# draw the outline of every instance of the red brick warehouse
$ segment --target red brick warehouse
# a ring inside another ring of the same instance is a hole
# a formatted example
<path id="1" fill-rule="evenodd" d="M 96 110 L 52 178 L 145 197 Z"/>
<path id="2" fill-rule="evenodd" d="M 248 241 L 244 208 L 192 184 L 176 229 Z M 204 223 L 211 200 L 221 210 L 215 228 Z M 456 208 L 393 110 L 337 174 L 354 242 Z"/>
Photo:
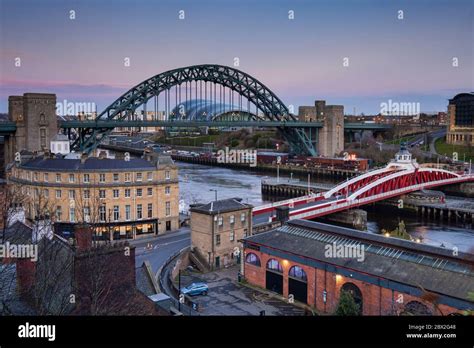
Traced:
<path id="1" fill-rule="evenodd" d="M 406 314 L 447 315 L 460 314 L 464 311 L 474 308 L 474 303 L 468 299 L 468 293 L 474 289 L 474 255 L 462 253 L 455 254 L 452 250 L 420 244 L 406 240 L 391 238 L 305 220 L 294 220 L 281 227 L 274 230 L 249 237 L 243 240 L 245 257 L 244 278 L 251 284 L 276 292 L 287 298 L 291 295 L 297 301 L 308 304 L 322 314 L 333 314 L 336 309 L 342 290 L 350 292 L 359 306 L 362 315 L 395 315 Z M 356 247 L 364 250 L 363 259 L 356 257 L 325 257 L 325 251 L 334 245 Z"/>

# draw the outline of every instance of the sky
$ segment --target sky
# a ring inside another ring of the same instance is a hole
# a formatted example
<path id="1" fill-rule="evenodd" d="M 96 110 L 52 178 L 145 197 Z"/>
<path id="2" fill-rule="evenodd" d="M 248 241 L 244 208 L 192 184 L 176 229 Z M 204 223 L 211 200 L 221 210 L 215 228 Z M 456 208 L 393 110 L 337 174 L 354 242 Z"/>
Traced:
<path id="1" fill-rule="evenodd" d="M 266 85 L 287 105 L 314 105 L 315 99 L 325 99 L 328 104 L 343 104 L 347 113 L 379 113 L 381 102 L 419 102 L 421 111 L 446 111 L 448 99 L 460 92 L 474 91 L 474 1 L 448 0 L 326 0 L 294 0 L 290 1 L 272 0 L 159 0 L 80 0 L 0 0 L 0 112 L 7 112 L 9 96 L 32 92 L 56 93 L 59 101 L 95 103 L 99 112 L 129 89 L 151 76 L 175 68 L 204 63 L 233 66 L 235 57 L 239 59 L 239 69 L 253 76 Z M 130 58 L 130 66 L 124 66 L 124 58 Z M 293 11 L 294 19 L 289 19 L 289 11 Z M 184 20 L 178 17 L 184 10 Z M 344 67 L 345 57 L 349 64 Z M 71 10 L 76 18 L 71 19 Z"/>

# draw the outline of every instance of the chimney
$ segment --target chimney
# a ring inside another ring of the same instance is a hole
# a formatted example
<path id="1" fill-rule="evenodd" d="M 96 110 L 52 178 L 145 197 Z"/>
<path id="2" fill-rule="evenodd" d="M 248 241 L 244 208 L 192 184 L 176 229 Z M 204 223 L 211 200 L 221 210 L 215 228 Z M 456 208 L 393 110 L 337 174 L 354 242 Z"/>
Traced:
<path id="1" fill-rule="evenodd" d="M 100 159 L 106 159 L 107 157 L 107 155 L 105 151 L 100 151 L 98 157 Z"/>
<path id="2" fill-rule="evenodd" d="M 76 242 L 76 250 L 79 251 L 84 251 L 89 250 L 92 246 L 92 232 L 91 228 L 87 225 L 83 224 L 79 224 L 74 227 L 74 231 Z"/>
<path id="3" fill-rule="evenodd" d="M 89 156 L 85 153 L 82 153 L 80 158 L 81 164 L 84 164 L 88 157 Z"/>
<path id="4" fill-rule="evenodd" d="M 125 156 L 124 157 L 124 153 L 120 152 L 116 152 L 115 155 L 115 159 L 120 160 L 124 160 Z"/>

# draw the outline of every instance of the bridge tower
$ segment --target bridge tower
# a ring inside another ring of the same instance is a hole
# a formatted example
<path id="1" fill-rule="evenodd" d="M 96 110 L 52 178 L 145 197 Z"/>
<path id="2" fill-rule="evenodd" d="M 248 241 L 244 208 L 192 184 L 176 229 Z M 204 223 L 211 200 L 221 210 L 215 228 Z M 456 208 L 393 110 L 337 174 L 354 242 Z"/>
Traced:
<path id="1" fill-rule="evenodd" d="M 51 139 L 57 134 L 58 130 L 56 111 L 56 94 L 34 93 L 26 93 L 22 96 L 9 96 L 8 114 L 9 120 L 16 123 L 16 133 L 5 138 L 5 163 L 9 163 L 14 160 L 15 153 L 23 150 L 34 151 L 38 151 L 48 149 Z"/>
<path id="2" fill-rule="evenodd" d="M 337 155 L 344 150 L 344 107 L 341 105 L 326 105 L 324 100 L 315 100 L 315 106 L 299 106 L 299 120 L 307 122 L 323 122 L 323 128 L 319 129 L 317 137 L 311 136 L 309 137 L 318 144 L 315 144 L 318 154 L 324 156 L 333 156 Z"/>

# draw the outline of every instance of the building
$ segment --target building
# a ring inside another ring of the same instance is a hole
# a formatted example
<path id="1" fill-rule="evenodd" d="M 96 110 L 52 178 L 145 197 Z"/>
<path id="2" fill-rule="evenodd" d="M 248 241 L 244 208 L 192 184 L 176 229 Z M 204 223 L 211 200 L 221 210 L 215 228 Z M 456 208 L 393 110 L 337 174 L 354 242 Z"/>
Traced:
<path id="1" fill-rule="evenodd" d="M 5 158 L 7 164 L 13 160 L 15 152 L 20 152 L 21 150 L 38 151 L 48 149 L 51 140 L 58 132 L 58 127 L 56 113 L 56 94 L 34 93 L 26 93 L 22 96 L 9 96 L 8 114 L 9 120 L 15 122 L 17 127 L 15 135 L 7 137 L 5 144 Z"/>
<path id="2" fill-rule="evenodd" d="M 474 304 L 467 294 L 474 289 L 474 255 L 460 252 L 454 256 L 452 250 L 420 244 L 418 243 L 305 220 L 294 220 L 274 230 L 248 237 L 243 240 L 244 248 L 244 278 L 251 284 L 280 294 L 284 297 L 309 305 L 322 314 L 333 314 L 337 307 L 342 290 L 350 292 L 359 308 L 360 315 L 389 315 L 412 314 L 441 315 L 459 314 L 466 310 L 474 308 Z"/>
<path id="3" fill-rule="evenodd" d="M 50 143 L 50 149 L 51 153 L 55 154 L 59 154 L 66 155 L 70 153 L 70 145 L 69 140 L 67 136 L 63 134 L 58 134 L 54 137 L 53 137 Z"/>
<path id="4" fill-rule="evenodd" d="M 252 234 L 252 211 L 253 205 L 242 203 L 240 198 L 232 198 L 230 199 L 219 200 L 204 204 L 196 204 L 190 206 L 191 218 L 191 239 L 192 249 L 195 254 L 199 255 L 200 259 L 204 261 L 210 269 L 219 268 L 240 262 L 240 254 L 241 244 L 239 240 Z"/>
<path id="5" fill-rule="evenodd" d="M 461 93 L 449 100 L 447 119 L 448 117 L 447 143 L 457 145 L 474 145 L 474 92 L 469 93 Z"/>
<path id="6" fill-rule="evenodd" d="M 344 149 L 344 107 L 341 105 L 326 105 L 325 100 L 315 100 L 315 106 L 299 106 L 299 120 L 306 122 L 322 122 L 323 126 L 318 133 L 316 146 L 318 154 L 322 156 L 338 156 Z M 315 138 L 313 136 L 309 138 Z"/>
<path id="7" fill-rule="evenodd" d="M 75 228 L 76 240 L 72 243 L 57 235 L 42 240 L 35 244 L 38 250 L 37 259 L 25 258 L 16 258 L 11 265 L 10 272 L 1 272 L 0 279 L 9 286 L 0 290 L 7 292 L 2 305 L 7 304 L 8 312 L 3 308 L 3 313 L 10 315 L 28 314 L 33 315 L 169 315 L 169 311 L 162 309 L 151 297 L 156 294 L 156 286 L 153 273 L 143 267 L 135 268 L 135 247 L 126 241 L 96 245 L 92 240 L 92 232 L 89 227 L 77 224 Z M 20 223 L 7 233 L 7 240 L 17 243 L 32 243 L 32 230 Z"/>
<path id="8" fill-rule="evenodd" d="M 9 183 L 16 186 L 25 196 L 24 207 L 27 219 L 52 219 L 56 233 L 68 238 L 73 236 L 74 225 L 78 223 L 90 223 L 96 226 L 96 238 L 108 240 L 133 238 L 158 234 L 179 229 L 179 200 L 178 169 L 169 156 L 157 156 L 152 162 L 139 158 L 122 159 L 118 158 L 110 159 L 103 156 L 77 159 L 54 158 L 49 155 L 44 155 L 17 163 L 11 170 L 8 177 Z"/>

